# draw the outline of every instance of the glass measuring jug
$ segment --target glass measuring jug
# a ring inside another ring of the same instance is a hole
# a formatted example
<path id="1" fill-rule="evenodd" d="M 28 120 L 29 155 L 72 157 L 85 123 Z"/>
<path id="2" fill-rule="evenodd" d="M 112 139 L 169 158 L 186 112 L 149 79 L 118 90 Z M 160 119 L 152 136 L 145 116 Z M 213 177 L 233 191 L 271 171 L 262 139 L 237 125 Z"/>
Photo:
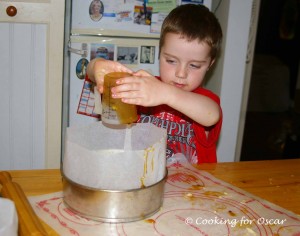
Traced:
<path id="1" fill-rule="evenodd" d="M 112 94 L 111 89 L 112 87 L 116 86 L 116 81 L 121 78 L 131 76 L 131 73 L 121 72 L 112 72 L 104 75 L 104 88 L 102 98 L 102 121 L 109 124 L 128 124 L 136 122 L 138 118 L 137 113 L 137 109 L 135 105 L 131 104 L 124 103 L 118 98 L 112 98 Z"/>

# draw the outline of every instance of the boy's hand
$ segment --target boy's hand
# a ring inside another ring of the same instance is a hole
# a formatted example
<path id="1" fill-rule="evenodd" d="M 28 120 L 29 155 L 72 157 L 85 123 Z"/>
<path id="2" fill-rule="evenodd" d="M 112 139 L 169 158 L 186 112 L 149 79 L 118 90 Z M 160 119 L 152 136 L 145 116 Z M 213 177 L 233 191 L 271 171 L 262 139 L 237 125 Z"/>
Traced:
<path id="1" fill-rule="evenodd" d="M 97 86 L 98 91 L 103 94 L 103 91 L 104 75 L 111 72 L 125 72 L 132 73 L 134 72 L 120 63 L 115 61 L 107 60 L 100 58 L 96 58 L 91 61 L 88 65 L 87 71 L 89 78 L 95 82 Z"/>
<path id="2" fill-rule="evenodd" d="M 112 87 L 113 97 L 117 98 L 121 98 L 123 102 L 131 104 L 146 106 L 154 106 L 162 104 L 166 101 L 163 100 L 167 97 L 163 94 L 164 88 L 169 85 L 162 82 L 147 72 L 143 70 L 136 72 L 130 77 L 126 77 L 118 80 L 117 83 L 119 85 L 113 88 Z"/>

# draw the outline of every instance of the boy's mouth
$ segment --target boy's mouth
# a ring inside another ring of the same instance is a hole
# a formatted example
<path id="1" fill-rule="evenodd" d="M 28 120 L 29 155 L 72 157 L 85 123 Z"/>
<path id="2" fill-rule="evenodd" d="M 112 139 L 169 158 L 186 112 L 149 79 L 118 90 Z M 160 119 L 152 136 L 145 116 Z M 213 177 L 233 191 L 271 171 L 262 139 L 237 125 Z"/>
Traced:
<path id="1" fill-rule="evenodd" d="M 174 83 L 175 86 L 179 88 L 181 88 L 185 86 L 185 84 Z"/>

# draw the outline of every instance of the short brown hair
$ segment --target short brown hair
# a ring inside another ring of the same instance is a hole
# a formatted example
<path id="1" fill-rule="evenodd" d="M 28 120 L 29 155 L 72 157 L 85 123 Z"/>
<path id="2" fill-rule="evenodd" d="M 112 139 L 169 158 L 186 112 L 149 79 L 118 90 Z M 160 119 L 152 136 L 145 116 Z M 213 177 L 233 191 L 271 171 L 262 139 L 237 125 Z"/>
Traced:
<path id="1" fill-rule="evenodd" d="M 187 38 L 188 42 L 196 39 L 200 42 L 206 42 L 211 48 L 211 58 L 215 59 L 220 50 L 220 47 L 222 39 L 222 30 L 218 20 L 212 12 L 210 12 L 208 8 L 203 5 L 187 4 L 176 7 L 172 10 L 165 19 L 162 25 L 160 41 L 159 46 L 159 51 L 160 51 L 165 42 L 165 37 L 167 33 L 172 33 L 179 34 L 183 37 Z"/>

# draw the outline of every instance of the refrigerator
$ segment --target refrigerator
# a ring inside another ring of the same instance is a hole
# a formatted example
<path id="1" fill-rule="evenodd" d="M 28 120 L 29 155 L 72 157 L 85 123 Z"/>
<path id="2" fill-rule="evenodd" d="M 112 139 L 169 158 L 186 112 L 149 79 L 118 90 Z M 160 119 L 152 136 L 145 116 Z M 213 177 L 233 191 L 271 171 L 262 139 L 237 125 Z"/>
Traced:
<path id="1" fill-rule="evenodd" d="M 94 58 L 99 57 L 120 62 L 135 71 L 142 69 L 147 71 L 156 76 L 159 76 L 159 40 L 161 24 L 169 12 L 178 5 L 189 3 L 206 5 L 211 10 L 211 0 L 145 0 L 73 0 L 67 2 L 66 15 L 70 18 L 66 19 L 66 28 L 65 42 L 67 46 L 67 52 L 65 58 L 64 87 L 63 124 L 67 127 L 77 125 L 84 125 L 99 120 L 99 116 L 95 111 L 95 96 L 92 90 L 92 82 L 86 79 L 86 68 L 90 60 Z"/>

